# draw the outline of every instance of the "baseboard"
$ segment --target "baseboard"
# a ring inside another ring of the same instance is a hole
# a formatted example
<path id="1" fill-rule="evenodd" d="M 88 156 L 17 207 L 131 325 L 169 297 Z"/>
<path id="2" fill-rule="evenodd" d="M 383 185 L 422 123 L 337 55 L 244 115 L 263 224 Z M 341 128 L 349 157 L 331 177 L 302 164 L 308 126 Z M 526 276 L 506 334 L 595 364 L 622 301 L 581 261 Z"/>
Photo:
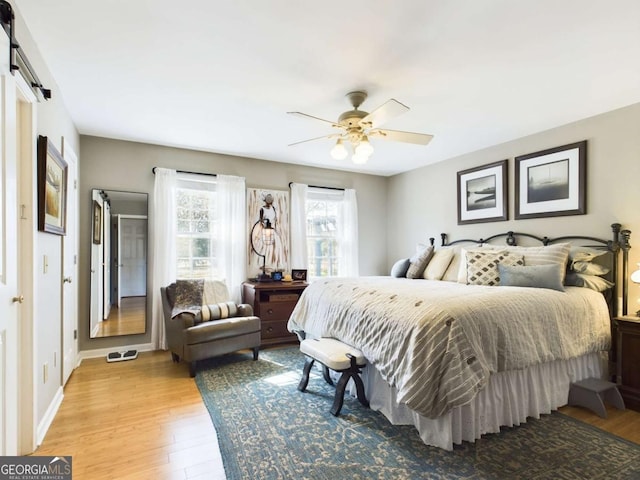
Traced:
<path id="1" fill-rule="evenodd" d="M 63 388 L 59 387 L 52 401 L 46 411 L 42 420 L 38 425 L 36 435 L 36 445 L 40 446 L 51 424 L 52 423 L 64 397 Z"/>
<path id="2" fill-rule="evenodd" d="M 106 357 L 108 353 L 120 351 L 135 350 L 139 352 L 150 351 L 156 350 L 151 343 L 146 344 L 116 346 L 105 348 L 89 350 L 79 351 L 78 356 L 79 360 L 78 365 L 81 365 L 82 360 L 92 358 Z"/>

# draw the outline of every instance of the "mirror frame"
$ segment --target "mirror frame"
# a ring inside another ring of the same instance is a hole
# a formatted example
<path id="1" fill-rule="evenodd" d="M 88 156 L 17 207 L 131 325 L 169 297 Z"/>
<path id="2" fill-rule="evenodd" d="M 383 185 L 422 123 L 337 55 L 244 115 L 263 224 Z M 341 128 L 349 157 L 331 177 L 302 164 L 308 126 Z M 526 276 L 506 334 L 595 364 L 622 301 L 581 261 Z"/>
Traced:
<path id="1" fill-rule="evenodd" d="M 89 335 L 90 339 L 129 335 L 141 335 L 147 333 L 149 286 L 148 278 L 149 264 L 149 230 L 148 221 L 149 193 L 95 188 L 91 190 L 90 280 L 89 291 Z M 144 220 L 144 243 L 139 242 L 142 232 L 139 228 L 132 238 L 128 237 L 129 248 L 118 247 L 123 240 L 120 233 L 126 229 L 120 228 L 122 221 L 130 220 Z M 129 273 L 126 277 L 132 279 L 126 300 L 123 294 L 121 274 L 125 268 Z M 118 250 L 144 254 L 132 256 L 133 262 L 125 266 Z M 130 195 L 129 204 L 125 203 Z M 144 264 L 139 263 L 144 257 Z M 142 322 L 140 326 L 140 314 Z"/>

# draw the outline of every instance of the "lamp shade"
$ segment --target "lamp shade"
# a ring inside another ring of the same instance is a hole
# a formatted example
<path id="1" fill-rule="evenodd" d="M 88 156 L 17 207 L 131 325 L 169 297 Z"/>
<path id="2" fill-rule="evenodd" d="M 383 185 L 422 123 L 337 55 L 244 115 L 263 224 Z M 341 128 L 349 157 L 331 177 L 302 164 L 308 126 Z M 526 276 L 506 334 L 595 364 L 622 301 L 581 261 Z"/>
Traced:
<path id="1" fill-rule="evenodd" d="M 273 245 L 274 241 L 274 232 L 273 228 L 269 219 L 266 219 L 262 231 L 262 239 L 264 246 Z"/>
<path id="2" fill-rule="evenodd" d="M 336 143 L 330 152 L 330 154 L 333 158 L 337 160 L 341 160 L 345 158 L 348 154 L 348 152 L 346 148 L 343 143 L 342 139 L 338 139 Z"/>
<path id="3" fill-rule="evenodd" d="M 637 264 L 638 268 L 638 269 L 631 274 L 631 281 L 635 283 L 640 283 L 640 263 Z"/>
<path id="4" fill-rule="evenodd" d="M 360 141 L 355 149 L 355 154 L 360 156 L 364 156 L 368 158 L 373 152 L 373 148 L 368 139 L 367 135 L 362 135 Z"/>

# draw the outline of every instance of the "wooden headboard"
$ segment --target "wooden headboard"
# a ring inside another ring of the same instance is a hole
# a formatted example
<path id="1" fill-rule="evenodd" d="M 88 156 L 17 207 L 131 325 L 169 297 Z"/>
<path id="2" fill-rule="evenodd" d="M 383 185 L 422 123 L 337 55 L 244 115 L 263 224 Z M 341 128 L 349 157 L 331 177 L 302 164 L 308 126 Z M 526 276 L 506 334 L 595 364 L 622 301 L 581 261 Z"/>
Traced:
<path id="1" fill-rule="evenodd" d="M 621 315 L 628 314 L 628 279 L 629 275 L 628 264 L 628 253 L 630 249 L 630 230 L 623 230 L 620 223 L 611 224 L 612 236 L 611 240 L 581 235 L 568 235 L 557 237 L 540 236 L 532 234 L 510 231 L 503 233 L 492 235 L 486 238 L 474 239 L 462 239 L 449 242 L 446 233 L 441 233 L 441 246 L 449 246 L 459 244 L 481 244 L 494 242 L 504 238 L 506 244 L 510 246 L 517 246 L 519 238 L 525 238 L 536 241 L 543 245 L 548 245 L 566 242 L 598 249 L 605 249 L 610 253 L 609 258 L 605 260 L 610 269 L 607 279 L 614 283 L 615 287 L 605 293 L 611 318 L 619 314 L 618 298 L 622 298 Z M 430 240 L 433 245 L 433 239 Z"/>

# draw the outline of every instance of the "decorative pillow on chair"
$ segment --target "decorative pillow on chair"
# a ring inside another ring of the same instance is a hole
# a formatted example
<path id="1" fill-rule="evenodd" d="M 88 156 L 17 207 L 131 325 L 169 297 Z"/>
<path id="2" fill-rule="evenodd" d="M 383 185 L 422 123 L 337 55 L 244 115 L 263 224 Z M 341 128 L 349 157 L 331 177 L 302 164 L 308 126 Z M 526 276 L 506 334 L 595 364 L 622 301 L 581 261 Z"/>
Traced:
<path id="1" fill-rule="evenodd" d="M 500 286 L 506 286 L 529 287 L 551 289 L 564 292 L 563 279 L 564 268 L 559 264 L 525 266 L 511 266 L 500 264 L 498 266 L 500 281 Z"/>
<path id="2" fill-rule="evenodd" d="M 207 321 L 218 320 L 236 316 L 238 311 L 237 306 L 235 302 L 231 301 L 208 305 L 202 305 L 201 316 L 202 321 Z"/>
<path id="3" fill-rule="evenodd" d="M 195 314 L 200 311 L 203 301 L 203 294 L 204 280 L 200 279 L 201 280 L 176 280 L 175 295 L 175 302 L 172 313 L 172 317 L 184 312 L 194 313 Z"/>
<path id="4" fill-rule="evenodd" d="M 513 266 L 520 265 L 524 265 L 524 260 L 522 255 L 516 255 L 510 252 L 504 251 L 500 252 L 490 251 L 470 250 L 466 252 L 467 272 L 467 284 L 476 285 L 495 286 L 500 284 L 500 276 L 498 266 L 500 264 Z"/>

